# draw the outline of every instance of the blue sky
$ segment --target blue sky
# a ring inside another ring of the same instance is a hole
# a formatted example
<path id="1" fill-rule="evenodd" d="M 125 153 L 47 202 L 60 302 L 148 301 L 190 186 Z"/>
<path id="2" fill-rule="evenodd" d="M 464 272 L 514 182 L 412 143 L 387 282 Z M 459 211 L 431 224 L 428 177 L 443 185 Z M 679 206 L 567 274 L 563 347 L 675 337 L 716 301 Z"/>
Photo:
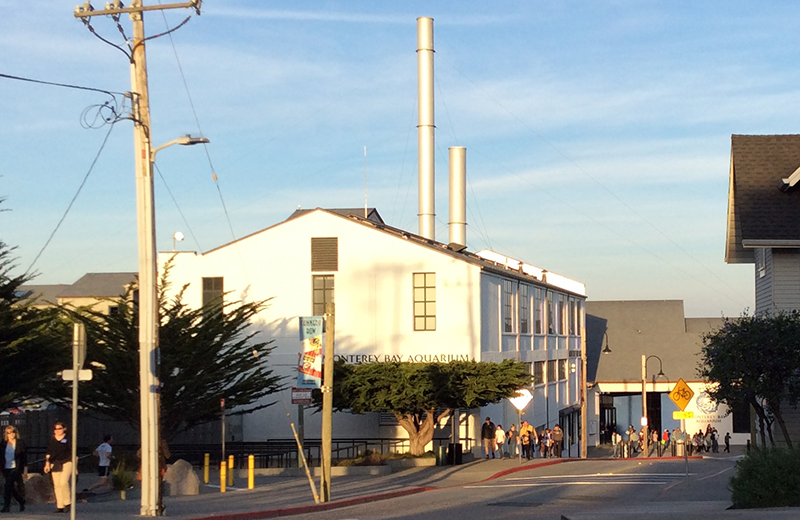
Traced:
<path id="1" fill-rule="evenodd" d="M 147 42 L 154 145 L 187 133 L 207 135 L 208 147 L 173 147 L 158 153 L 156 184 L 158 250 L 171 250 L 175 230 L 188 237 L 177 248 L 205 251 L 285 219 L 297 207 L 359 207 L 364 205 L 364 146 L 367 150 L 368 200 L 391 225 L 417 232 L 416 16 L 435 18 L 437 240 L 447 241 L 447 147 L 466 146 L 468 174 L 468 247 L 475 251 L 486 247 L 586 283 L 589 299 L 683 299 L 688 316 L 734 316 L 753 305 L 753 266 L 723 263 L 731 134 L 797 133 L 799 32 L 795 28 L 800 6 L 790 2 L 409 2 L 206 1 L 201 14 L 173 33 Z M 129 120 L 91 130 L 81 127 L 109 97 L 101 93 L 66 89 L 0 78 L 3 160 L 0 164 L 0 239 L 16 248 L 20 272 L 35 260 L 36 283 L 71 283 L 87 272 L 136 271 L 137 262 L 132 126 Z M 76 2 L 0 2 L 0 73 L 120 92 L 130 91 L 129 66 L 124 54 L 94 37 L 72 14 Z M 181 22 L 190 12 L 147 13 L 146 32 L 151 36 Z M 91 22 L 98 34 L 119 45 L 122 38 L 111 19 L 97 17 Z M 53 239 L 44 247 L 103 147 L 97 162 Z"/>

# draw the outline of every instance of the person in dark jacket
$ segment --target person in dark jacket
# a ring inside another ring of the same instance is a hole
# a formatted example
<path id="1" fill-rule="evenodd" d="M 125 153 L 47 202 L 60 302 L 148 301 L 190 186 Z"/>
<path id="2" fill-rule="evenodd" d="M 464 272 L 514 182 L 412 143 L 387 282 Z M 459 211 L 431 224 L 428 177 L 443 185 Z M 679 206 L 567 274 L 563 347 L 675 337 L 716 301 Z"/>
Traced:
<path id="1" fill-rule="evenodd" d="M 45 473 L 51 473 L 53 480 L 54 489 L 57 507 L 56 512 L 61 513 L 69 512 L 71 505 L 70 481 L 72 469 L 72 461 L 71 444 L 66 434 L 67 432 L 65 425 L 60 422 L 56 422 L 54 426 L 54 436 L 49 440 L 45 457 L 46 459 L 44 469 Z"/>
<path id="2" fill-rule="evenodd" d="M 5 479 L 4 490 L 4 499 L 2 512 L 9 512 L 12 496 L 18 503 L 21 511 L 25 511 L 25 487 L 23 479 L 23 474 L 27 472 L 27 464 L 25 443 L 19 438 L 17 429 L 10 425 L 5 427 L 4 432 L 3 443 L 0 449 L 3 455 L 3 474 Z"/>

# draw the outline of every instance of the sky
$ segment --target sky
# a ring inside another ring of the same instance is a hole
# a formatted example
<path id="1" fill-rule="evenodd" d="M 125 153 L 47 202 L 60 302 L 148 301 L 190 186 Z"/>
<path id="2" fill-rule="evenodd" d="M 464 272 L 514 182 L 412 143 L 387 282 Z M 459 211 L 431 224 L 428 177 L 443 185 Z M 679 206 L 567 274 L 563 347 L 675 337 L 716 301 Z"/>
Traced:
<path id="1" fill-rule="evenodd" d="M 174 32 L 147 41 L 153 146 L 187 134 L 207 136 L 208 146 L 171 147 L 157 153 L 155 190 L 158 249 L 207 251 L 282 221 L 298 208 L 364 207 L 376 207 L 387 224 L 417 233 L 417 96 L 416 17 L 434 18 L 437 241 L 448 242 L 448 146 L 467 147 L 467 246 L 472 251 L 487 248 L 585 283 L 589 300 L 683 299 L 687 316 L 736 316 L 753 307 L 753 265 L 725 265 L 724 254 L 731 134 L 786 134 L 800 131 L 793 109 L 800 101 L 798 60 L 800 5 L 794 2 L 684 1 L 421 2 L 205 0 L 199 16 L 185 9 L 145 14 L 146 35 L 155 36 L 191 18 Z M 137 271 L 137 242 L 133 131 L 124 94 L 131 89 L 129 59 L 72 16 L 76 2 L 0 2 L 0 74 L 108 91 L 81 90 L 0 77 L 0 199 L 0 240 L 15 248 L 16 273 L 36 272 L 36 284 L 73 283 L 87 272 Z M 94 17 L 90 23 L 96 34 L 124 48 L 124 38 L 110 17 Z M 121 120 L 103 125 L 112 107 Z M 119 24 L 129 38 L 131 22 L 123 16 Z M 172 239 L 178 230 L 187 237 L 180 243 Z"/>

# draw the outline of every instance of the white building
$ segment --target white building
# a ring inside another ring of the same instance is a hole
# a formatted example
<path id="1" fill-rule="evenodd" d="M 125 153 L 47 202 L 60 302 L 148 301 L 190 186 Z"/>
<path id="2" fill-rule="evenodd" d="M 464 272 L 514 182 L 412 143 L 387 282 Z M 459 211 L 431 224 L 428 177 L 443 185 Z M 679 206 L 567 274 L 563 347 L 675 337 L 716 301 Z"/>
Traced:
<path id="1" fill-rule="evenodd" d="M 300 349 L 298 317 L 323 314 L 324 304 L 336 300 L 335 353 L 351 363 L 397 360 L 404 361 L 448 361 L 454 359 L 497 361 L 508 357 L 529 363 L 537 378 L 533 403 L 521 417 L 539 427 L 560 422 L 565 432 L 565 454 L 579 455 L 585 285 L 490 251 L 472 252 L 452 250 L 446 245 L 386 225 L 375 210 L 343 210 L 315 209 L 295 212 L 288 220 L 202 254 L 192 252 L 160 253 L 159 260 L 161 267 L 172 258 L 170 281 L 174 291 L 189 283 L 185 296 L 188 304 L 200 306 L 203 301 L 225 293 L 227 299 L 249 301 L 271 298 L 270 305 L 253 325 L 277 347 L 270 358 L 274 369 L 293 386 Z M 297 406 L 291 406 L 289 390 L 278 396 L 284 403 L 247 415 L 234 429 L 235 440 L 254 441 L 291 437 L 288 414 L 297 422 Z M 339 413 L 334 415 L 333 434 L 335 438 L 406 437 L 401 428 L 382 414 L 359 416 Z M 507 425 L 517 421 L 517 411 L 505 403 L 461 414 L 459 437 L 466 451 L 477 447 L 482 414 L 489 414 L 495 422 Z M 319 414 L 305 413 L 306 437 L 318 437 Z M 449 424 L 444 428 L 436 437 L 450 436 Z"/>

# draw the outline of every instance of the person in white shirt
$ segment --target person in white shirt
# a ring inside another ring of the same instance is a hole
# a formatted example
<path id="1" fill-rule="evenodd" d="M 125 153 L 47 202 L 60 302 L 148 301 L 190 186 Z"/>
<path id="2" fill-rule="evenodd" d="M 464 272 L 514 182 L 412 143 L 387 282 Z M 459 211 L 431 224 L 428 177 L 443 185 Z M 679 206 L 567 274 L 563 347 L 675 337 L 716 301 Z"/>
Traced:
<path id="1" fill-rule="evenodd" d="M 504 447 L 506 439 L 506 434 L 502 427 L 502 425 L 498 424 L 495 433 L 495 442 L 496 448 L 498 452 L 498 458 L 503 460 L 504 456 Z"/>
<path id="2" fill-rule="evenodd" d="M 112 453 L 112 439 L 111 435 L 104 435 L 103 443 L 98 446 L 93 454 L 99 458 L 98 471 L 99 480 L 87 489 L 84 491 L 89 492 L 99 489 L 110 491 L 111 487 L 109 483 L 111 457 Z"/>

